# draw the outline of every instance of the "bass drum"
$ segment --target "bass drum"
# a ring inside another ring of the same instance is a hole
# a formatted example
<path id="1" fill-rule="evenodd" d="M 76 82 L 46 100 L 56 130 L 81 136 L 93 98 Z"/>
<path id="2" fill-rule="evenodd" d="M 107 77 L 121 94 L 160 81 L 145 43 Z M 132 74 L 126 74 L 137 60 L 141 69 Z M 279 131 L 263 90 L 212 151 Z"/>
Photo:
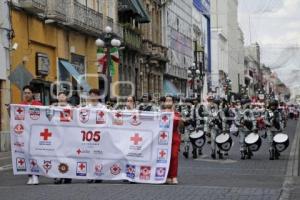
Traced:
<path id="1" fill-rule="evenodd" d="M 261 146 L 262 142 L 261 138 L 260 138 L 259 134 L 255 133 L 251 133 L 245 138 L 245 142 L 247 146 L 251 151 L 255 152 L 259 150 Z"/>
<path id="2" fill-rule="evenodd" d="M 289 145 L 289 138 L 287 134 L 281 133 L 276 134 L 273 138 L 273 142 L 275 149 L 279 152 L 283 152 Z"/>
<path id="3" fill-rule="evenodd" d="M 199 131 L 192 132 L 189 137 L 192 144 L 194 146 L 198 148 L 202 148 L 204 145 L 206 141 L 206 139 L 205 135 L 203 131 L 199 130 Z"/>
<path id="4" fill-rule="evenodd" d="M 216 137 L 215 140 L 216 143 L 220 150 L 227 151 L 229 151 L 231 149 L 232 145 L 232 139 L 230 135 L 226 133 L 222 133 Z"/>

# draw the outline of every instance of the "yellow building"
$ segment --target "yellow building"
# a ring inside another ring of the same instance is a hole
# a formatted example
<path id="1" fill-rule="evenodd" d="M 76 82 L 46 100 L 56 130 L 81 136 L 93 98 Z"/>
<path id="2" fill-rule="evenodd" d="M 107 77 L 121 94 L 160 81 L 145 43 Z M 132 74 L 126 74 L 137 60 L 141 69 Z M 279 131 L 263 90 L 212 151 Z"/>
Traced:
<path id="1" fill-rule="evenodd" d="M 112 26 L 116 36 L 122 37 L 122 33 L 112 17 L 105 16 L 105 13 L 112 9 L 106 1 L 105 5 L 98 5 L 104 1 L 94 0 L 87 1 L 87 5 L 83 5 L 86 1 L 65 0 L 67 1 L 55 0 L 40 0 L 38 4 L 37 1 L 25 0 L 20 0 L 18 4 L 12 6 L 12 25 L 15 35 L 13 42 L 18 44 L 18 50 L 11 52 L 12 64 L 11 72 L 19 66 L 24 66 L 33 76 L 31 83 L 35 88 L 35 98 L 42 101 L 45 105 L 49 104 L 52 99 L 50 94 L 51 84 L 57 81 L 69 81 L 73 83 L 73 87 L 78 85 L 77 75 L 92 74 L 93 77 L 88 77 L 81 85 L 83 89 L 92 88 L 98 88 L 97 66 L 96 49 L 95 41 L 99 35 L 103 32 L 103 28 L 107 25 Z M 22 93 L 19 88 L 12 84 L 11 88 L 12 94 L 12 103 L 16 103 L 20 102 Z M 118 80 L 118 70 L 113 77 L 113 81 Z M 99 10 L 100 6 L 103 10 Z"/>

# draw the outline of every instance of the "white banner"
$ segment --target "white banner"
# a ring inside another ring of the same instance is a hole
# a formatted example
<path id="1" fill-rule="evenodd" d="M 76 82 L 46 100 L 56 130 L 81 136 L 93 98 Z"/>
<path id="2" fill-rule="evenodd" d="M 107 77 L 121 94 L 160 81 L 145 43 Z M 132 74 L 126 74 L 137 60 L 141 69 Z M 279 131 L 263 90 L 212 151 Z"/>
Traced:
<path id="1" fill-rule="evenodd" d="M 101 180 L 128 180 L 133 182 L 148 183 L 164 183 L 168 174 L 170 159 L 172 138 L 173 120 L 173 113 L 144 112 L 116 111 L 103 110 L 95 108 L 85 107 L 75 108 L 65 107 L 26 106 L 16 105 L 11 105 L 11 123 L 10 121 L 13 170 L 15 175 L 33 174 L 56 178 L 90 179 Z"/>

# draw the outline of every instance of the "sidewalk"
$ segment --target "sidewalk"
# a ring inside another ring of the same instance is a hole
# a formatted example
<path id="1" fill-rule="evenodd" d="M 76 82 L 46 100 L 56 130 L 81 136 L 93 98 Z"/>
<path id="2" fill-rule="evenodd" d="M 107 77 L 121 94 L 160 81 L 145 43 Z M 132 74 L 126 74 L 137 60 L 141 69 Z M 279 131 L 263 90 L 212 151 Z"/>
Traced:
<path id="1" fill-rule="evenodd" d="M 12 169 L 11 158 L 11 152 L 0 152 L 0 171 L 3 171 Z"/>

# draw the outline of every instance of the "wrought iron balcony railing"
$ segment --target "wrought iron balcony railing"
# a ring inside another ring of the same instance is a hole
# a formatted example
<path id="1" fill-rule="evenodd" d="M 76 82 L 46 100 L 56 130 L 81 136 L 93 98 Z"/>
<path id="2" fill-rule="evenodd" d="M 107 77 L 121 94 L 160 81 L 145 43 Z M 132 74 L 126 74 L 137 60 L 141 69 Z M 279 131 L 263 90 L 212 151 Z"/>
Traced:
<path id="1" fill-rule="evenodd" d="M 19 0 L 19 2 L 20 6 L 26 10 L 31 11 L 29 12 L 40 13 L 44 13 L 46 9 L 47 4 L 47 0 Z"/>

